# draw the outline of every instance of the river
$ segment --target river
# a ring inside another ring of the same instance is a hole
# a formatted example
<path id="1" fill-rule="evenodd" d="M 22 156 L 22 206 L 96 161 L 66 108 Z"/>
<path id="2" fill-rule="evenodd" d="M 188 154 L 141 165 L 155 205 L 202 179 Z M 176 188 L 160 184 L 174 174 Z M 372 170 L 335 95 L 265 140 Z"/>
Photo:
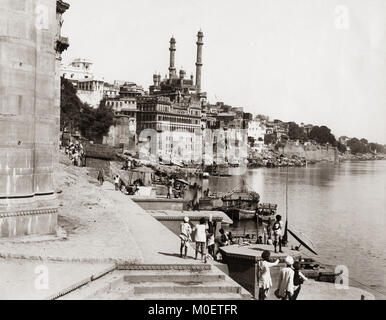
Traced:
<path id="1" fill-rule="evenodd" d="M 363 287 L 360 283 L 365 285 L 368 291 L 375 295 L 377 299 L 386 299 L 386 199 L 386 161 L 348 161 L 339 164 L 327 163 L 322 163 L 301 168 L 289 168 L 288 181 L 289 224 L 290 228 L 306 235 L 312 242 L 318 254 L 316 260 L 330 264 L 347 266 L 351 281 L 350 285 Z M 272 169 L 262 168 L 247 171 L 244 175 L 225 178 L 213 177 L 204 184 L 204 188 L 209 185 L 211 191 L 225 192 L 233 189 L 244 179 L 250 187 L 260 194 L 261 202 L 278 203 L 278 213 L 285 217 L 287 167 Z M 241 230 L 256 228 L 253 221 L 236 223 L 232 228 Z"/>

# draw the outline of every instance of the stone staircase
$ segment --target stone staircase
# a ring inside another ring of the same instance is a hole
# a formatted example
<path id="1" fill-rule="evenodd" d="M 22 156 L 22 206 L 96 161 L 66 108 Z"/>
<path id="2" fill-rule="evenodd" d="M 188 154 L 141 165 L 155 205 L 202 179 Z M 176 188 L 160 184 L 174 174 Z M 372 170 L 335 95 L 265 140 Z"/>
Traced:
<path id="1" fill-rule="evenodd" d="M 126 270 L 117 270 L 61 298 L 62 299 L 78 300 L 82 299 L 91 300 L 237 300 L 252 299 L 252 295 L 214 266 L 210 265 L 205 265 L 199 266 L 195 265 L 193 266 L 139 266 L 125 267 Z"/>

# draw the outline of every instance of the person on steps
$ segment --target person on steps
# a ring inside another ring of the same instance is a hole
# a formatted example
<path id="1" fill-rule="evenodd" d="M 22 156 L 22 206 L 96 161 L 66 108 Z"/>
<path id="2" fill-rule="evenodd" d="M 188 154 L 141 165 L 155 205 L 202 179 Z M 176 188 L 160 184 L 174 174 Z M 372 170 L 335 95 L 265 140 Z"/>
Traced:
<path id="1" fill-rule="evenodd" d="M 188 249 L 188 245 L 190 240 L 191 242 L 191 237 L 192 229 L 189 223 L 189 218 L 185 216 L 184 221 L 181 225 L 181 232 L 180 237 L 181 241 L 180 252 L 180 256 L 181 258 L 185 258 L 187 257 Z"/>
<path id="2" fill-rule="evenodd" d="M 97 178 L 101 186 L 102 186 L 104 182 L 104 177 L 103 172 L 104 171 L 100 170 L 98 176 L 98 178 Z"/>
<path id="3" fill-rule="evenodd" d="M 294 287 L 294 293 L 291 300 L 297 300 L 298 297 L 301 290 L 301 287 L 304 282 L 308 280 L 308 278 L 306 277 L 300 272 L 301 266 L 300 262 L 296 261 L 293 266 L 294 272 L 294 277 L 293 281 Z"/>
<path id="4" fill-rule="evenodd" d="M 204 260 L 205 264 L 206 262 L 206 240 L 207 242 L 206 235 L 206 231 L 208 227 L 207 227 L 205 218 L 204 217 L 200 219 L 200 224 L 196 225 L 194 229 L 195 233 L 196 251 L 195 255 L 195 259 L 197 260 L 199 251 L 201 254 L 201 260 Z"/>
<path id="5" fill-rule="evenodd" d="M 277 253 L 277 246 L 279 246 L 279 252 L 282 253 L 283 253 L 282 248 L 282 242 L 283 226 L 283 222 L 281 221 L 282 217 L 280 215 L 276 215 L 276 220 L 273 225 L 272 228 L 274 239 L 274 243 L 273 241 L 275 253 Z"/>
<path id="6" fill-rule="evenodd" d="M 283 300 L 291 300 L 294 293 L 294 271 L 292 267 L 294 263 L 294 259 L 290 256 L 288 256 L 285 260 L 286 266 L 280 270 L 279 282 L 277 292 L 276 290 L 275 295 L 279 298 Z"/>
<path id="7" fill-rule="evenodd" d="M 270 268 L 278 265 L 279 263 L 279 259 L 272 263 L 270 260 L 270 251 L 266 250 L 262 253 L 262 259 L 263 260 L 259 261 L 258 268 L 258 274 L 259 296 L 259 300 L 264 300 L 268 297 L 269 290 L 272 286 L 272 280 L 270 272 Z"/>

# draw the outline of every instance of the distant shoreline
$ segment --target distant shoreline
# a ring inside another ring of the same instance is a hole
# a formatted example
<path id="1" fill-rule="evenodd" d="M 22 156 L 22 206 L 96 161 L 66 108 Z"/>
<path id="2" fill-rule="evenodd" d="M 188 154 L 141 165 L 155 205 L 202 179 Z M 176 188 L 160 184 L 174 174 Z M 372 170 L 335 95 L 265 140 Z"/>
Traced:
<path id="1" fill-rule="evenodd" d="M 372 154 L 362 154 L 354 155 L 350 154 L 352 155 L 345 155 L 341 156 L 340 160 L 343 161 L 371 161 L 382 160 L 386 160 L 386 154 L 380 154 L 376 155 Z"/>

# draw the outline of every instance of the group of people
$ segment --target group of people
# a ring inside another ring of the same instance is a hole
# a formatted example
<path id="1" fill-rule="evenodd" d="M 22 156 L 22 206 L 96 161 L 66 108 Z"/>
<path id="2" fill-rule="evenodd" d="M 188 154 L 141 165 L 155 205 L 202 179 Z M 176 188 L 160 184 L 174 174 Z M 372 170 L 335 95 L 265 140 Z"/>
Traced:
<path id="1" fill-rule="evenodd" d="M 213 222 L 211 217 L 207 220 L 206 218 L 202 217 L 197 225 L 192 228 L 189 217 L 185 217 L 184 221 L 181 225 L 180 240 L 181 238 L 180 254 L 180 258 L 187 258 L 188 248 L 191 241 L 192 243 L 192 235 L 194 235 L 194 242 L 196 243 L 195 250 L 195 259 L 198 260 L 198 254 L 201 253 L 201 260 L 207 262 L 208 255 L 213 259 L 217 258 L 218 251 L 216 251 L 216 242 L 219 247 L 223 247 L 232 244 L 232 236 L 230 233 L 228 234 L 222 229 L 219 230 L 220 234 L 220 238 L 216 239 L 215 232 L 215 223 Z"/>
<path id="2" fill-rule="evenodd" d="M 71 142 L 69 144 L 65 149 L 65 153 L 70 157 L 68 158 L 72 161 L 72 165 L 80 167 L 84 165 L 85 154 L 84 151 L 82 144 L 80 142 L 76 141 L 75 143 Z"/>
<path id="3" fill-rule="evenodd" d="M 169 180 L 167 184 L 167 199 L 171 199 L 173 198 L 178 199 L 182 199 L 184 198 L 187 187 L 181 183 L 177 182 L 173 179 L 173 178 Z"/>
<path id="4" fill-rule="evenodd" d="M 289 256 L 285 260 L 286 266 L 280 270 L 278 286 L 277 290 L 275 291 L 275 295 L 278 299 L 285 300 L 297 300 L 303 283 L 308 279 L 300 272 L 301 266 L 300 262 L 294 261 L 293 257 Z M 269 291 L 272 286 L 272 281 L 270 272 L 270 268 L 279 265 L 279 258 L 275 262 L 271 262 L 270 255 L 270 251 L 264 251 L 262 254 L 262 259 L 259 263 L 259 278 L 258 282 L 259 288 L 259 300 L 264 300 L 267 298 Z"/>

